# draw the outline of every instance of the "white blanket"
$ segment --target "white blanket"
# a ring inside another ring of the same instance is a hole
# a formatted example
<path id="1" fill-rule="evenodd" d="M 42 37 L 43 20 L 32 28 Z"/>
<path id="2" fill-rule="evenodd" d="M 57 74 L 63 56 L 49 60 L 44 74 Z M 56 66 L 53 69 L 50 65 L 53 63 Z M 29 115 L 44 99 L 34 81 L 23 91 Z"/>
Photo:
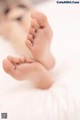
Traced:
<path id="1" fill-rule="evenodd" d="M 42 4 L 39 6 L 37 6 L 38 9 L 43 12 L 48 16 L 49 20 L 54 32 L 54 34 L 52 46 L 53 55 L 55 56 L 56 60 L 56 65 L 53 71 L 53 75 L 55 78 L 54 84 L 53 85 L 50 89 L 46 90 L 42 91 L 44 90 L 32 89 L 28 88 L 29 84 L 25 81 L 21 82 L 15 80 L 8 75 L 3 71 L 2 64 L 2 60 L 8 55 L 15 55 L 14 51 L 13 51 L 8 43 L 2 40 L 2 37 L 0 40 L 0 116 L 2 112 L 3 113 L 7 113 L 8 115 L 8 119 L 6 120 L 80 120 L 80 41 L 80 13 L 79 15 L 80 7 L 77 5 L 58 5 L 54 2 L 49 2 L 51 3 Z"/>

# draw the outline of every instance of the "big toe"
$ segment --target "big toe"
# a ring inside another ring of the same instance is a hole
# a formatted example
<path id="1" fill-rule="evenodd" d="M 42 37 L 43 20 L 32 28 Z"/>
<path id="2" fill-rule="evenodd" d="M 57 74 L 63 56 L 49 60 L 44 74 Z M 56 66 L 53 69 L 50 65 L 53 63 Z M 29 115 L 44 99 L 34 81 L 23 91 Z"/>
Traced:
<path id="1" fill-rule="evenodd" d="M 6 60 L 3 60 L 3 67 L 4 71 L 10 74 L 13 74 L 13 72 L 15 68 L 15 67 L 8 59 L 4 59 Z"/>
<path id="2" fill-rule="evenodd" d="M 33 12 L 31 15 L 32 18 L 37 20 L 39 26 L 41 27 L 45 27 L 47 24 L 48 23 L 47 18 L 43 13 L 39 12 Z"/>

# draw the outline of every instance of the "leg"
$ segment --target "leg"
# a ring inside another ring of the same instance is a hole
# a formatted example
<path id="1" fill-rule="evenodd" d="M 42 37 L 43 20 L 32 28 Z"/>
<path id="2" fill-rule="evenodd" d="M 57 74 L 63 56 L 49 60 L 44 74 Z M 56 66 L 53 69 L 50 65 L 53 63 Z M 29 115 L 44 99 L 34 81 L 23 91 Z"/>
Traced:
<path id="1" fill-rule="evenodd" d="M 3 67 L 5 71 L 6 72 L 12 76 L 14 78 L 18 80 L 28 79 L 31 80 L 35 81 L 37 84 L 38 88 L 44 89 L 48 89 L 52 84 L 53 83 L 48 71 L 39 63 L 37 62 L 33 62 L 29 60 L 27 60 L 24 58 L 17 58 L 13 57 L 9 57 L 3 61 Z"/>
<path id="2" fill-rule="evenodd" d="M 32 19 L 31 26 L 27 37 L 26 44 L 30 49 L 36 60 L 43 64 L 47 69 L 48 69 L 52 68 L 55 62 L 50 50 L 51 40 L 52 42 L 52 37 L 53 33 L 51 28 L 45 15 L 39 12 L 35 12 L 31 14 Z M 32 45 L 30 43 L 31 41 Z"/>

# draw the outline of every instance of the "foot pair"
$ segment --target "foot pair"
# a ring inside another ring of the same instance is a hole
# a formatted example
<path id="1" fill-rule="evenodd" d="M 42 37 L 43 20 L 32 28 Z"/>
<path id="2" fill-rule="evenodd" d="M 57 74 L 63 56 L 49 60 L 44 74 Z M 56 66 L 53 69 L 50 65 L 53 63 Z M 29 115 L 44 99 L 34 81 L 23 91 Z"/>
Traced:
<path id="1" fill-rule="evenodd" d="M 31 60 L 32 59 L 27 59 L 23 57 L 19 58 L 17 58 L 10 56 L 6 58 L 3 62 L 3 67 L 6 72 L 16 79 L 22 80 L 26 78 L 33 80 L 33 78 L 38 81 L 41 88 L 47 88 L 52 84 L 51 79 L 49 75 L 47 70 L 44 68 L 50 69 L 54 64 L 54 60 L 52 56 L 50 51 L 50 47 L 52 36 L 52 31 L 50 26 L 47 20 L 46 16 L 39 12 L 35 12 L 31 14 L 32 19 L 31 24 L 31 26 L 29 30 L 29 33 L 27 37 L 26 44 L 31 51 L 35 59 L 35 61 Z M 46 78 L 46 82 L 45 80 Z"/>

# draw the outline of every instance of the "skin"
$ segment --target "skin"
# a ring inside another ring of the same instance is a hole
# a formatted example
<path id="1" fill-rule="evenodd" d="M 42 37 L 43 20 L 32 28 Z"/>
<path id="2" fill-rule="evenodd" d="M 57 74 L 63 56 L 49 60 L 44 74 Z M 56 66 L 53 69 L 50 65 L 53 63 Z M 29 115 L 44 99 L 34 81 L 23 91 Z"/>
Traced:
<path id="1" fill-rule="evenodd" d="M 30 60 L 22 57 L 21 58 L 17 58 L 10 56 L 9 56 L 4 60 L 3 61 L 3 67 L 6 73 L 10 74 L 11 76 L 17 80 L 21 80 L 28 79 L 34 82 L 35 82 L 36 86 L 41 89 L 46 89 L 50 88 L 53 82 L 51 77 L 49 73 L 39 62 L 33 61 Z"/>
<path id="2" fill-rule="evenodd" d="M 50 69 L 54 66 L 55 62 L 55 61 L 51 53 L 50 48 L 53 33 L 51 28 L 48 22 L 47 17 L 43 14 L 39 12 L 36 12 L 32 13 L 30 12 L 34 9 L 31 10 L 31 8 L 26 10 L 26 9 L 19 6 L 20 7 L 16 7 L 15 5 L 11 7 L 7 14 L 2 17 L 3 18 L 0 25 L 0 31 L 1 35 L 2 35 L 9 40 L 10 40 L 11 44 L 14 49 L 19 55 L 34 59 L 42 64 L 45 68 Z M 27 36 L 27 40 L 26 40 L 26 36 Z M 26 41 L 26 45 L 25 43 L 25 39 Z M 33 37 L 36 36 L 35 38 Z M 31 45 L 32 42 L 32 47 Z M 30 15 L 31 13 L 31 17 Z M 48 62 L 49 61 L 51 62 Z"/>
<path id="3" fill-rule="evenodd" d="M 55 61 L 50 51 L 50 46 L 53 32 L 52 34 L 52 32 L 51 28 L 45 15 L 39 12 L 35 12 L 31 14 L 31 24 L 29 29 L 27 33 L 27 39 L 25 43 L 25 34 L 24 34 L 26 30 L 25 27 L 23 31 L 22 26 L 22 24 L 20 23 L 15 22 L 12 21 L 12 17 L 7 16 L 7 22 L 5 24 L 7 23 L 8 24 L 3 27 L 2 25 L 2 29 L 3 28 L 7 25 L 6 30 L 8 30 L 7 28 L 9 27 L 9 31 L 7 32 L 11 32 L 6 34 L 6 33 L 5 29 L 3 29 L 3 32 L 1 31 L 3 34 L 4 36 L 4 33 L 6 37 L 11 39 L 12 44 L 16 47 L 15 48 L 20 45 L 20 49 L 18 49 L 18 51 L 20 50 L 20 54 L 22 50 L 23 50 L 22 55 L 23 53 L 24 58 L 20 57 L 21 58 L 16 58 L 11 56 L 7 57 L 4 61 L 3 59 L 3 67 L 6 73 L 10 74 L 12 77 L 18 80 L 22 80 L 27 79 L 32 80 L 36 83 L 38 88 L 44 89 L 48 89 L 52 84 L 53 83 L 48 70 L 52 68 L 54 66 L 55 62 Z M 28 49 L 31 53 L 31 56 L 27 57 Z M 19 29 L 18 32 L 16 31 L 15 27 Z M 21 49 L 24 48 L 24 45 L 26 49 Z M 14 39 L 13 37 L 14 35 Z"/>
<path id="4" fill-rule="evenodd" d="M 29 49 L 28 48 L 25 44 L 25 42 L 28 30 L 31 23 L 31 21 L 30 14 L 33 9 L 34 8 L 30 9 L 32 8 L 27 9 L 21 8 L 23 7 L 18 7 L 14 5 L 14 6 L 11 7 L 11 5 L 9 11 L 5 14 L 3 14 L 0 18 L 1 19 L 0 24 L 0 34 L 10 42 L 12 47 L 20 56 L 24 56 L 29 58 L 33 58 L 33 56 Z M 22 19 L 17 19 L 20 18 Z"/>
<path id="5" fill-rule="evenodd" d="M 38 61 L 43 65 L 44 65 L 45 68 L 50 69 L 54 66 L 55 62 L 55 61 L 51 53 L 50 48 L 51 43 L 53 34 L 52 30 L 48 22 L 47 17 L 43 14 L 39 12 L 33 12 L 31 15 L 32 20 L 31 22 L 31 26 L 29 30 L 29 32 L 27 36 L 26 44 L 27 46 L 31 51 L 34 56 L 34 58 Z"/>

